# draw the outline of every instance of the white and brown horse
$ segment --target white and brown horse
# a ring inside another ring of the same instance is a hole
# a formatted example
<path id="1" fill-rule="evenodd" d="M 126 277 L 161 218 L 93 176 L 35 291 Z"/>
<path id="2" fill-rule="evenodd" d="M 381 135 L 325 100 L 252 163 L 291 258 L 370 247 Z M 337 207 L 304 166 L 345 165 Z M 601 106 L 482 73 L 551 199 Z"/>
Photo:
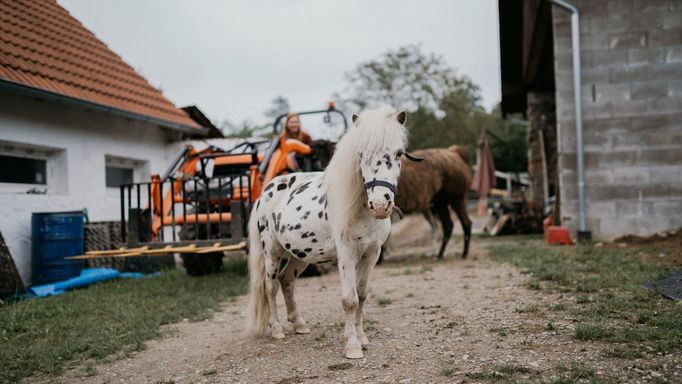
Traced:
<path id="1" fill-rule="evenodd" d="M 249 329 L 254 336 L 268 333 L 277 340 L 285 336 L 276 308 L 276 296 L 280 286 L 283 290 L 288 316 L 296 333 L 311 332 L 297 309 L 294 297 L 294 281 L 309 263 L 326 263 L 338 261 L 342 290 L 342 304 L 345 315 L 345 357 L 350 358 L 363 358 L 362 345 L 369 343 L 363 328 L 362 312 L 367 293 L 368 279 L 391 229 L 391 215 L 400 172 L 400 157 L 405 154 L 406 134 L 404 126 L 406 114 L 385 106 L 376 110 L 368 110 L 353 118 L 353 124 L 339 142 L 329 165 L 324 172 L 290 174 L 278 177 L 266 186 L 251 215 L 249 225 L 250 252 L 249 256 L 250 286 L 250 301 L 247 319 Z M 280 262 L 288 257 L 287 265 L 280 269 Z"/>

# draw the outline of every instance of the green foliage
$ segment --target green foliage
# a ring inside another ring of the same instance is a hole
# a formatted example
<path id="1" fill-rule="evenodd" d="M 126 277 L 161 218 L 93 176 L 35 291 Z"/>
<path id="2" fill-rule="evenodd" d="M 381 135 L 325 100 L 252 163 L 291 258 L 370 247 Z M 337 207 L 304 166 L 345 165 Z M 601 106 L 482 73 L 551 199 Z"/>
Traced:
<path id="1" fill-rule="evenodd" d="M 527 170 L 526 128 L 502 117 L 499 108 L 487 113 L 480 103 L 480 88 L 466 76 L 459 75 L 439 55 L 423 52 L 420 46 L 409 45 L 385 53 L 378 58 L 360 64 L 345 76 L 347 87 L 335 96 L 344 110 L 353 112 L 383 104 L 388 104 L 409 111 L 407 126 L 410 134 L 409 149 L 445 147 L 455 144 L 466 147 L 470 154 L 471 162 L 475 161 L 475 154 L 480 133 L 484 128 L 489 134 L 489 140 L 497 169 L 504 171 L 522 172 Z"/>
<path id="2" fill-rule="evenodd" d="M 103 359 L 113 354 L 127 355 L 131 352 L 143 349 L 145 341 L 162 335 L 161 325 L 174 323 L 183 319 L 198 320 L 207 318 L 225 299 L 246 292 L 247 278 L 244 272 L 245 267 L 232 263 L 217 274 L 199 278 L 187 276 L 182 270 L 167 271 L 157 277 L 137 279 L 124 279 L 94 285 L 86 289 L 70 292 L 59 296 L 23 301 L 0 308 L 0 381 L 14 382 L 36 374 L 60 374 L 66 362 L 93 359 Z M 94 369 L 86 369 L 85 375 L 94 374 Z"/>

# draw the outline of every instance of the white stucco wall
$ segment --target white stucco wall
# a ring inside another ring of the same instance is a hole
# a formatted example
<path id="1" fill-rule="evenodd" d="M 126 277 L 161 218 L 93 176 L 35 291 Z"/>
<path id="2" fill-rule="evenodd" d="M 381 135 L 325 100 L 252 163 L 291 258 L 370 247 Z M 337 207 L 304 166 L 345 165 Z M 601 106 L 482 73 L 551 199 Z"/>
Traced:
<path id="1" fill-rule="evenodd" d="M 24 282 L 30 284 L 31 273 L 30 232 L 31 213 L 81 210 L 87 207 L 91 221 L 114 220 L 119 219 L 119 196 L 117 189 L 107 189 L 105 183 L 105 155 L 147 161 L 142 171 L 136 174 L 137 181 L 148 180 L 150 173 L 163 173 L 177 153 L 182 144 L 171 140 L 176 134 L 153 125 L 134 121 L 104 113 L 89 111 L 81 108 L 41 101 L 33 98 L 0 92 L 0 144 L 9 142 L 57 149 L 48 165 L 48 194 L 27 194 L 23 190 L 0 184 L 0 229 L 2 233 Z"/>

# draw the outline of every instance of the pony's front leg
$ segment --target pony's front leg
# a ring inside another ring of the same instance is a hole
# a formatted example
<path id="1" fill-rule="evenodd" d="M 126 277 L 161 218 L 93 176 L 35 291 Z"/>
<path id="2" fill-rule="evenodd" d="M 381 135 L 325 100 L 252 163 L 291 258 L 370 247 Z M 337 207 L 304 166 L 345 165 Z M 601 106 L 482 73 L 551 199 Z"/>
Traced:
<path id="1" fill-rule="evenodd" d="M 356 317 L 359 301 L 356 286 L 356 266 L 357 262 L 352 250 L 346 247 L 338 247 L 338 266 L 341 279 L 342 293 L 342 304 L 345 315 L 345 324 L 344 335 L 347 341 L 345 348 L 345 357 L 351 359 L 358 359 L 364 357 L 361 344 L 358 339 L 355 324 Z"/>
<path id="2" fill-rule="evenodd" d="M 369 277 L 381 253 L 381 248 L 377 249 L 371 249 L 367 251 L 358 264 L 357 272 L 358 276 L 357 288 L 358 296 L 358 308 L 356 312 L 355 325 L 357 335 L 359 340 L 362 345 L 368 345 L 369 341 L 364 330 L 363 319 L 363 309 L 367 294 L 368 283 Z"/>
<path id="3" fill-rule="evenodd" d="M 302 316 L 297 312 L 297 308 L 294 296 L 294 287 L 297 276 L 303 272 L 308 264 L 292 256 L 290 256 L 285 267 L 279 275 L 280 284 L 282 288 L 288 315 L 288 320 L 293 323 L 294 331 L 299 334 L 303 334 L 310 333 L 310 330 L 306 324 Z"/>

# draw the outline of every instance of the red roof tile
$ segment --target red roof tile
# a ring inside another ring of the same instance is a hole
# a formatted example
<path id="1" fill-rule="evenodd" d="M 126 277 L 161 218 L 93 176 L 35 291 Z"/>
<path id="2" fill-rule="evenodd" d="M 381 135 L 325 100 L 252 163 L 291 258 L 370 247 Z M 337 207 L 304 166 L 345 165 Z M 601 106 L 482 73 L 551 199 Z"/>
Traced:
<path id="1" fill-rule="evenodd" d="M 200 128 L 183 110 L 176 107 L 132 68 L 54 0 L 0 0 L 0 80 L 5 80 L 90 102 L 166 121 L 187 127 Z"/>

